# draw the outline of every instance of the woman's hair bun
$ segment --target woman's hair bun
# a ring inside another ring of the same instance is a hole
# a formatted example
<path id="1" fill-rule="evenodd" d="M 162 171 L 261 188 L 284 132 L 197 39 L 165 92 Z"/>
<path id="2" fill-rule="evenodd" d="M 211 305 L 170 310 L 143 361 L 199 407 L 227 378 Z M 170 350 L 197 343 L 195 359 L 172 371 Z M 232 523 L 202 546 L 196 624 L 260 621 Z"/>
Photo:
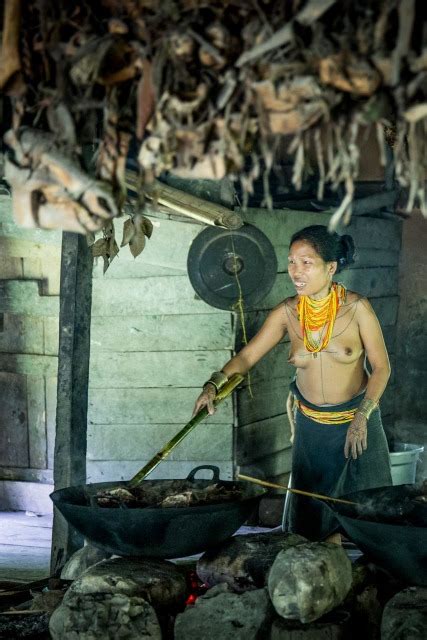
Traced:
<path id="1" fill-rule="evenodd" d="M 341 268 L 347 267 L 355 262 L 355 247 L 353 239 L 350 235 L 347 234 L 340 237 L 342 250 L 341 255 L 339 259 L 339 264 Z"/>

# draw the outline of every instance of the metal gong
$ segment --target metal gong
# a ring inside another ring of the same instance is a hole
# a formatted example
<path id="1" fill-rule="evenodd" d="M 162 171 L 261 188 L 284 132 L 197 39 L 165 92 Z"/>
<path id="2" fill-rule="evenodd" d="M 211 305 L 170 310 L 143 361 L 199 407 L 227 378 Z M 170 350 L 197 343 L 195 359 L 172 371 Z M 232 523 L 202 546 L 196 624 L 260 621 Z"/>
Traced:
<path id="1" fill-rule="evenodd" d="M 267 295 L 273 286 L 277 271 L 277 258 L 273 247 L 266 235 L 253 225 L 247 224 L 234 231 L 215 227 L 207 227 L 193 241 L 188 254 L 187 267 L 190 280 L 193 287 L 202 300 L 214 307 L 227 310 L 233 310 L 241 295 L 246 309 L 253 306 Z"/>

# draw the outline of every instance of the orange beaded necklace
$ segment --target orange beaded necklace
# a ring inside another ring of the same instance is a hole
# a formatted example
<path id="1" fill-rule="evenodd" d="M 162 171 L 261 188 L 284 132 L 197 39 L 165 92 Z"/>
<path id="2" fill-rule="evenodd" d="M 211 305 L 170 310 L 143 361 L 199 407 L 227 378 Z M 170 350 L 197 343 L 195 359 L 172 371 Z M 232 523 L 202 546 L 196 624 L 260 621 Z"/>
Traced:
<path id="1" fill-rule="evenodd" d="M 316 301 L 308 296 L 301 296 L 297 304 L 297 312 L 302 331 L 305 348 L 311 353 L 316 354 L 327 347 L 331 338 L 337 313 L 340 306 L 345 300 L 346 296 L 346 290 L 345 286 L 339 283 L 332 283 L 331 289 L 328 295 L 324 298 Z M 323 327 L 325 329 L 319 339 L 315 339 L 312 332 L 320 331 Z"/>

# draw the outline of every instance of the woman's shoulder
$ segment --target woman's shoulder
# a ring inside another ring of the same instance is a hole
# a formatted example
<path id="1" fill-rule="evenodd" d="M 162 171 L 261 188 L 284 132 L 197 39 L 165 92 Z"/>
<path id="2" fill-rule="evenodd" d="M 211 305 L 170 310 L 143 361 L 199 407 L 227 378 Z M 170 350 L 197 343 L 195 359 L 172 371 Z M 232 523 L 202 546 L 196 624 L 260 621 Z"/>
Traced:
<path id="1" fill-rule="evenodd" d="M 359 293 L 347 289 L 345 299 L 343 306 L 346 305 L 353 305 L 361 301 L 362 300 L 366 300 L 366 298 Z"/>
<path id="2" fill-rule="evenodd" d="M 371 315 L 376 317 L 375 311 L 372 306 L 367 297 L 357 292 L 347 290 L 345 303 L 341 306 L 354 306 L 356 311 L 356 316 L 362 316 Z"/>

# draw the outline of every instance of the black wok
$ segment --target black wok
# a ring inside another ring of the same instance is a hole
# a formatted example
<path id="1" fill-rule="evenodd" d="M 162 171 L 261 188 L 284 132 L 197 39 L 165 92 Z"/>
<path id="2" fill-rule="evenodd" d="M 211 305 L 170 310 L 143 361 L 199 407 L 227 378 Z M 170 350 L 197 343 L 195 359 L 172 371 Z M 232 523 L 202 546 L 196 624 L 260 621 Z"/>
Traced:
<path id="1" fill-rule="evenodd" d="M 200 489 L 217 482 L 227 487 L 236 486 L 242 491 L 242 499 L 238 501 L 189 507 L 153 508 L 113 508 L 96 506 L 94 500 L 90 500 L 99 490 L 114 486 L 126 486 L 126 482 L 108 483 L 99 483 L 71 487 L 54 491 L 50 496 L 55 505 L 69 523 L 96 546 L 108 552 L 119 555 L 170 558 L 182 557 L 202 552 L 222 542 L 234 533 L 247 519 L 266 490 L 243 482 L 222 481 L 219 477 L 219 468 L 209 465 L 194 468 L 186 479 L 194 484 L 194 489 Z M 212 480 L 195 480 L 195 473 L 201 469 L 210 469 L 214 472 Z M 161 480 L 144 480 L 144 486 L 157 485 L 171 481 Z"/>
<path id="2" fill-rule="evenodd" d="M 421 492 L 413 485 L 401 485 L 361 491 L 341 497 L 359 503 L 355 506 L 336 503 L 330 505 L 336 517 L 350 538 L 371 559 L 407 584 L 427 586 L 427 504 L 414 499 Z"/>

